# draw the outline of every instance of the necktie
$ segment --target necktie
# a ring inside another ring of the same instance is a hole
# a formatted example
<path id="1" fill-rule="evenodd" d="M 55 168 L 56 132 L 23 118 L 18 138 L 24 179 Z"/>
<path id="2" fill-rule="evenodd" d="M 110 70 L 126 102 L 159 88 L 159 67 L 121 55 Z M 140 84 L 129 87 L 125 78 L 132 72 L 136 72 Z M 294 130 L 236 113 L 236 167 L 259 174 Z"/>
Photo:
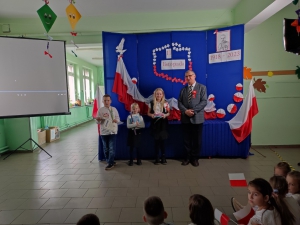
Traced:
<path id="1" fill-rule="evenodd" d="M 191 102 L 192 90 L 192 86 L 189 86 L 188 100 L 189 104 Z"/>

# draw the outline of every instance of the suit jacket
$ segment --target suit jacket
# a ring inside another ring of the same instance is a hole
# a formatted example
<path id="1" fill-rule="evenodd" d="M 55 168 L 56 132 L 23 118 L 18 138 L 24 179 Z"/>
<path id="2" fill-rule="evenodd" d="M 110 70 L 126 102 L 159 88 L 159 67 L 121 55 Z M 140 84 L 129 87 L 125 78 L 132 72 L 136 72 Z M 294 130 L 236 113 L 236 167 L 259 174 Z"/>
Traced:
<path id="1" fill-rule="evenodd" d="M 194 98 L 192 94 L 191 102 L 189 104 L 188 101 L 188 96 L 189 90 L 188 85 L 185 87 L 181 89 L 180 94 L 178 100 L 178 108 L 180 109 L 181 113 L 181 122 L 183 123 L 187 123 L 200 124 L 204 122 L 204 109 L 207 103 L 207 99 L 206 86 L 196 82 L 193 91 L 197 91 Z M 185 114 L 186 109 L 193 109 L 195 113 L 193 117 L 190 117 Z"/>

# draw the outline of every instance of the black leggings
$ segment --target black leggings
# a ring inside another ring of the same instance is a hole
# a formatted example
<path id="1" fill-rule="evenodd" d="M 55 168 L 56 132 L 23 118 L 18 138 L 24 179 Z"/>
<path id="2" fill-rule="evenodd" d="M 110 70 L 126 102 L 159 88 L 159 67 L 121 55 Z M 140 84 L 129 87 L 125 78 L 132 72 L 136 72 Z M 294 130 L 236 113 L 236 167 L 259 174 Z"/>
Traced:
<path id="1" fill-rule="evenodd" d="M 165 154 L 165 149 L 164 140 L 158 139 L 160 140 L 155 140 L 155 149 L 156 157 L 159 157 L 159 150 L 161 150 L 161 156 L 164 156 Z"/>
<path id="2" fill-rule="evenodd" d="M 133 161 L 133 155 L 134 147 L 131 146 L 130 149 L 130 161 Z M 140 159 L 139 148 L 136 147 L 135 150 L 136 148 L 136 155 L 138 161 Z"/>

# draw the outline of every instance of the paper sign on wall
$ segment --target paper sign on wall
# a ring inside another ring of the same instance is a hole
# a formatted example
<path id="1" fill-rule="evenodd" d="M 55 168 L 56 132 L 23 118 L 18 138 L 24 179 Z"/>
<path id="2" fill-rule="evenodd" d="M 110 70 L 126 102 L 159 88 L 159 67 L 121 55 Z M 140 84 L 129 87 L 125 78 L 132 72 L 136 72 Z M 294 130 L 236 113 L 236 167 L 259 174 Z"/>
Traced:
<path id="1" fill-rule="evenodd" d="M 224 52 L 215 53 L 209 54 L 209 64 L 224 62 L 233 61 L 241 60 L 241 49 L 237 49 L 239 50 L 236 50 Z"/>
<path id="2" fill-rule="evenodd" d="M 170 70 L 185 69 L 185 61 L 184 59 L 181 59 L 177 60 L 162 60 L 161 63 L 161 70 Z"/>

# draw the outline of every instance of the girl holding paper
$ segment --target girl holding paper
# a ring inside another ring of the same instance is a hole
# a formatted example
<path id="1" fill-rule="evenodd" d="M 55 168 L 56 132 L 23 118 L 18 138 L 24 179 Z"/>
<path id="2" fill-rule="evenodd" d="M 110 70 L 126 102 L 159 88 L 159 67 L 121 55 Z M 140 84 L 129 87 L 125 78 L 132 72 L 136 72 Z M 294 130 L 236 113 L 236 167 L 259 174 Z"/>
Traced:
<path id="1" fill-rule="evenodd" d="M 155 143 L 155 152 L 156 156 L 154 164 L 159 165 L 157 164 L 161 163 L 166 166 L 167 162 L 165 156 L 165 151 L 164 140 L 168 138 L 168 131 L 167 133 L 168 122 L 167 117 L 170 115 L 168 102 L 165 100 L 165 96 L 164 92 L 162 88 L 157 88 L 154 92 L 153 96 L 153 100 L 150 102 L 148 112 L 148 116 L 152 118 L 150 127 L 151 131 L 151 135 L 154 137 Z M 161 152 L 161 162 L 159 159 L 159 149 Z"/>

